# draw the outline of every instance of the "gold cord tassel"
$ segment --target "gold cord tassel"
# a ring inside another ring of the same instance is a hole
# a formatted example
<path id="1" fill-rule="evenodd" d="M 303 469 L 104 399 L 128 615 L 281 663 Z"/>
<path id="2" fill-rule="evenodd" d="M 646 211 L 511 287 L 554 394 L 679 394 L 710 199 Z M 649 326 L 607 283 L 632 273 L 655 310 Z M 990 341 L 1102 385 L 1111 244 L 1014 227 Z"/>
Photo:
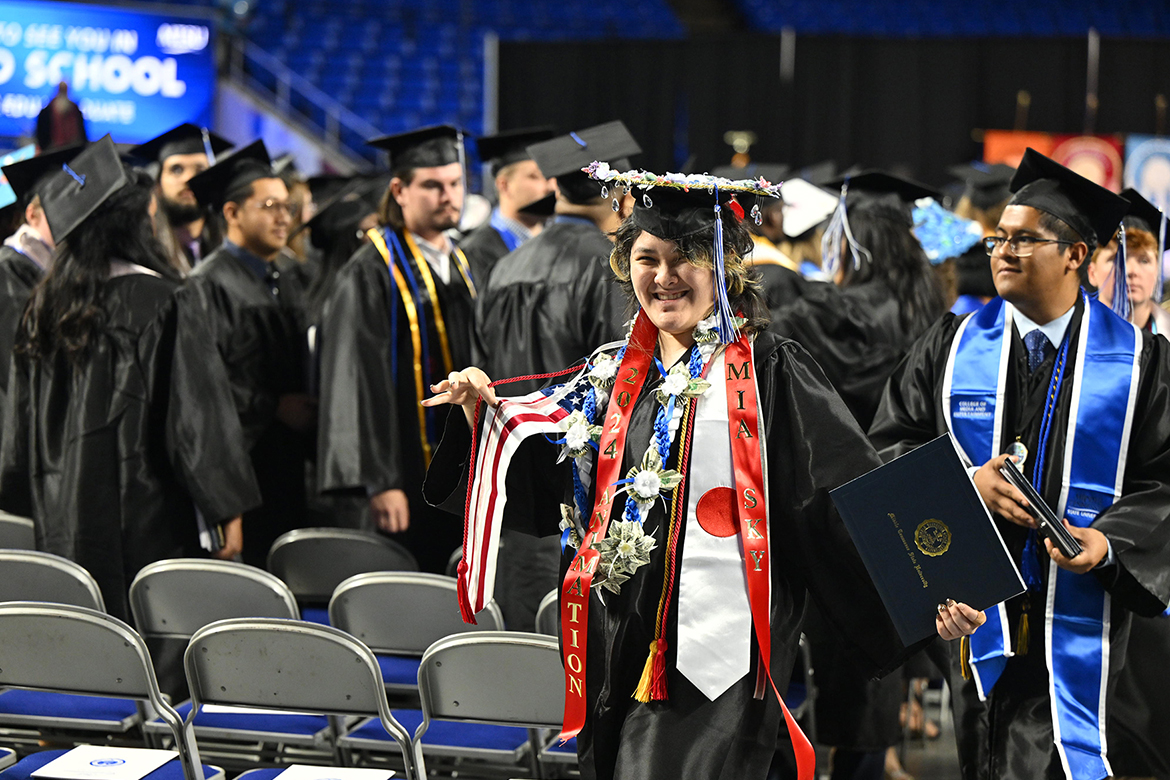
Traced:
<path id="1" fill-rule="evenodd" d="M 648 703 L 650 700 L 650 694 L 652 681 L 654 660 L 657 654 L 658 644 L 656 639 L 649 644 L 649 653 L 638 685 L 633 695 L 634 699 L 642 703 Z"/>
<path id="2" fill-rule="evenodd" d="M 970 637 L 966 635 L 961 638 L 960 646 L 961 662 L 961 672 L 963 679 L 968 680 L 972 679 L 972 674 L 970 666 Z"/>
<path id="3" fill-rule="evenodd" d="M 1017 655 L 1027 655 L 1030 641 L 1030 627 L 1029 614 L 1027 608 L 1022 612 L 1018 627 L 1016 647 L 1016 651 Z"/>

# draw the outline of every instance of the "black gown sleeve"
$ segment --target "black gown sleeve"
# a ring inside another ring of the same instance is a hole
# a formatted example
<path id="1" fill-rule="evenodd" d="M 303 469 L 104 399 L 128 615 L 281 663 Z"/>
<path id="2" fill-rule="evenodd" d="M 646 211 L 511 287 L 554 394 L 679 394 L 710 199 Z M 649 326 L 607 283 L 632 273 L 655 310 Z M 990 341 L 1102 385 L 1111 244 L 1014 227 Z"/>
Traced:
<path id="1" fill-rule="evenodd" d="M 786 341 L 777 348 L 774 360 L 760 367 L 761 383 L 766 370 L 774 379 L 773 397 L 761 400 L 771 412 L 768 422 L 769 497 L 773 510 L 773 547 L 781 565 L 795 572 L 816 602 L 825 620 L 855 649 L 857 658 L 868 665 L 867 673 L 879 676 L 897 667 L 916 647 L 904 647 L 856 548 L 829 495 L 829 491 L 881 465 L 881 461 L 856 422 L 815 361 L 796 342 Z"/>
<path id="2" fill-rule="evenodd" d="M 188 288 L 180 288 L 175 294 L 173 307 L 167 316 L 163 340 L 170 343 L 170 350 L 160 350 L 165 360 L 156 368 L 155 386 L 166 395 L 166 446 L 175 474 L 205 518 L 212 523 L 222 523 L 261 505 L 261 497 L 232 397 L 227 376 L 208 326 Z"/>
<path id="3" fill-rule="evenodd" d="M 8 391 L 4 396 L 2 441 L 0 445 L 0 509 L 24 517 L 31 517 L 33 513 L 33 497 L 31 491 L 29 449 L 30 445 L 29 380 L 27 369 L 27 358 L 13 354 L 10 359 Z"/>
<path id="4" fill-rule="evenodd" d="M 1170 341 L 1143 332 L 1144 340 L 1140 381 L 1121 497 L 1098 516 L 1092 525 L 1109 539 L 1116 561 L 1114 565 L 1098 568 L 1095 573 L 1117 602 L 1145 617 L 1154 617 L 1162 613 L 1170 596 L 1170 525 L 1167 518 L 1170 513 Z"/>
<path id="5" fill-rule="evenodd" d="M 318 418 L 318 489 L 326 491 L 364 489 L 372 494 L 391 489 L 405 489 L 398 419 L 398 404 L 391 355 L 389 276 L 373 248 L 366 245 L 340 270 L 325 306 L 318 336 L 320 353 L 320 394 Z M 399 371 L 412 371 L 412 355 L 407 351 L 399 355 Z"/>

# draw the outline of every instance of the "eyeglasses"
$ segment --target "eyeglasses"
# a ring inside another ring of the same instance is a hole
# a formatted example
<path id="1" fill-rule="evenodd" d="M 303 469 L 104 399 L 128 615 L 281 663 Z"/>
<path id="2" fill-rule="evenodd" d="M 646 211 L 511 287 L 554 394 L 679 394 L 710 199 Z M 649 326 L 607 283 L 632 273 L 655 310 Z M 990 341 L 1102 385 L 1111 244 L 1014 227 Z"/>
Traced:
<path id="1" fill-rule="evenodd" d="M 295 218 L 300 209 L 300 204 L 289 202 L 279 201 L 270 198 L 262 202 L 255 202 L 258 209 L 275 215 L 282 210 L 289 218 Z"/>
<path id="2" fill-rule="evenodd" d="M 1000 236 L 987 236 L 982 241 L 987 255 L 992 256 L 997 249 L 1001 248 L 1006 244 L 1011 253 L 1018 258 L 1030 257 L 1035 251 L 1037 245 L 1050 243 L 1071 245 L 1075 243 L 1070 241 L 1038 238 L 1026 235 L 1021 235 L 1010 239 Z"/>

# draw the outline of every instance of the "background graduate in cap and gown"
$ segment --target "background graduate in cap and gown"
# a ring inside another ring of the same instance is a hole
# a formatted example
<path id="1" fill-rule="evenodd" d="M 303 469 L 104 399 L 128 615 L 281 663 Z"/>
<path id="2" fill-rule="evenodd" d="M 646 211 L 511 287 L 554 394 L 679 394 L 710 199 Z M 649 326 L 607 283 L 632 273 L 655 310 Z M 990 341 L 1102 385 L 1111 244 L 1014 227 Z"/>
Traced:
<path id="1" fill-rule="evenodd" d="M 555 214 L 538 236 L 525 243 L 502 263 L 480 298 L 477 318 L 483 351 L 476 361 L 495 376 L 515 377 L 561 370 L 581 358 L 598 345 L 620 337 L 628 317 L 627 303 L 614 283 L 607 261 L 614 245 L 606 234 L 617 228 L 623 215 L 612 206 L 623 198 L 621 190 L 609 191 L 581 171 L 594 160 L 612 162 L 615 168 L 628 168 L 628 158 L 642 151 L 621 121 L 613 121 L 534 144 L 528 150 L 542 172 L 556 182 Z M 536 388 L 540 383 L 530 383 L 532 387 L 516 387 L 517 393 Z"/>
<path id="2" fill-rule="evenodd" d="M 132 149 L 131 154 L 156 168 L 157 189 L 160 217 L 156 222 L 159 239 L 168 250 L 172 266 L 184 277 L 194 266 L 218 247 L 222 241 L 221 224 L 211 213 L 208 206 L 199 202 L 188 185 L 190 180 L 213 165 L 217 158 L 233 146 L 229 141 L 197 125 L 184 123 Z"/>
<path id="3" fill-rule="evenodd" d="M 57 245 L 56 261 L 35 291 L 17 337 L 0 460 L 0 507 L 35 520 L 38 548 L 77 561 L 96 577 L 109 613 L 129 621 L 127 590 L 139 568 L 158 559 L 201 555 L 201 549 L 227 542 L 218 555 L 229 557 L 240 550 L 240 514 L 260 504 L 258 492 L 225 375 L 205 320 L 178 282 L 163 275 L 166 261 L 152 234 L 152 183 L 146 175 L 123 166 L 108 136 L 56 169 L 39 193 Z"/>
<path id="4" fill-rule="evenodd" d="M 460 240 L 459 245 L 468 258 L 473 274 L 481 291 L 487 287 L 492 269 L 498 260 L 541 231 L 545 219 L 522 209 L 552 193 L 553 185 L 536 164 L 527 150 L 527 146 L 552 138 L 555 134 L 550 127 L 515 130 L 479 138 L 476 143 L 481 160 L 489 165 L 497 197 L 490 219 Z"/>
<path id="5" fill-rule="evenodd" d="M 449 415 L 445 436 L 427 477 L 427 497 L 460 512 L 464 501 L 476 400 L 483 399 L 475 462 L 492 463 L 505 435 L 524 436 L 510 464 L 474 469 L 472 504 L 501 508 L 468 517 L 471 539 L 489 538 L 494 523 L 540 535 L 561 533 L 563 539 L 561 609 L 567 680 L 566 735 L 576 734 L 583 778 L 764 778 L 769 769 L 783 719 L 780 703 L 760 673 L 764 657 L 776 682 L 786 681 L 794 663 L 806 600 L 812 595 L 873 674 L 896 667 L 908 650 L 903 647 L 827 492 L 880 463 L 857 424 L 807 351 L 762 329 L 768 312 L 742 261 L 752 241 L 732 202 L 727 180 L 697 177 L 689 194 L 666 185 L 634 190 L 634 212 L 618 229 L 611 264 L 627 295 L 642 307 L 628 340 L 603 345 L 569 384 L 500 403 L 481 369 L 469 368 L 438 384 L 428 404 L 461 403 L 464 413 Z M 490 563 L 472 543 L 460 566 L 465 620 L 489 597 Z M 939 622 L 940 631 L 954 637 L 976 625 L 980 614 L 957 604 Z M 632 172 L 603 178 L 609 188 L 654 175 Z M 531 414 L 547 419 L 523 431 L 507 422 Z M 766 517 L 765 526 L 744 520 L 754 506 Z M 507 503 L 495 486 L 506 480 Z M 582 572 L 595 572 L 596 591 Z M 600 179 L 609 166 L 594 166 Z"/>
<path id="6" fill-rule="evenodd" d="M 799 341 L 816 360 L 864 430 L 872 420 L 887 378 L 917 337 L 944 311 L 943 295 L 922 246 L 912 232 L 911 206 L 916 199 L 938 195 L 934 190 L 909 180 L 879 171 L 867 171 L 834 183 L 842 188 L 836 212 L 824 234 L 822 265 L 835 283 L 808 283 L 799 301 L 780 311 L 770 326 L 776 334 Z"/>
<path id="7" fill-rule="evenodd" d="M 311 455 L 315 430 L 315 405 L 307 393 L 305 292 L 295 275 L 280 273 L 273 263 L 284 247 L 291 218 L 287 188 L 271 167 L 263 141 L 258 141 L 225 157 L 188 183 L 200 201 L 222 215 L 227 224 L 224 244 L 201 261 L 187 281 L 211 327 L 230 380 L 232 392 L 264 502 L 244 518 L 244 561 L 263 568 L 271 543 L 283 532 L 306 525 L 305 462 Z"/>
<path id="8" fill-rule="evenodd" d="M 4 167 L 4 174 L 13 191 L 15 202 L 3 208 L 16 211 L 19 223 L 15 233 L 5 239 L 0 248 L 0 405 L 8 386 L 8 374 L 16 333 L 32 290 L 51 266 L 55 244 L 41 201 L 41 191 L 54 174 L 61 171 L 61 165 L 69 162 L 83 150 L 83 144 L 39 155 Z"/>
<path id="9" fill-rule="evenodd" d="M 370 144 L 389 151 L 392 180 L 382 200 L 381 225 L 336 276 L 318 332 L 321 376 L 318 448 L 318 487 L 321 492 L 344 491 L 368 497 L 374 526 L 397 536 L 412 551 L 424 571 L 444 572 L 450 553 L 460 545 L 460 528 L 451 517 L 428 506 L 421 498 L 421 481 L 441 432 L 442 417 L 419 406 L 427 387 L 471 359 L 476 288 L 467 260 L 444 233 L 458 225 L 464 195 L 462 135 L 456 128 L 443 125 L 371 140 Z"/>
<path id="10" fill-rule="evenodd" d="M 988 243 L 999 296 L 967 318 L 947 314 L 918 341 L 891 378 L 869 435 L 885 458 L 893 458 L 949 430 L 972 465 L 975 482 L 1030 590 L 989 612 L 989 620 L 953 658 L 951 678 L 962 772 L 965 780 L 1011 780 L 1042 777 L 1098 780 L 1111 774 L 1102 742 L 1112 680 L 1124 655 L 1130 612 L 1150 616 L 1162 613 L 1170 596 L 1167 518 L 1170 502 L 1170 360 L 1165 341 L 1140 332 L 1079 289 L 1079 270 L 1102 236 L 1110 237 L 1129 206 L 1126 201 L 1030 149 L 1011 184 L 1014 195 Z M 1069 519 L 1085 551 L 1071 562 L 1050 551 L 1032 528 L 1019 494 L 997 472 L 1008 456 L 1018 457 L 1022 470 L 1053 510 Z"/>

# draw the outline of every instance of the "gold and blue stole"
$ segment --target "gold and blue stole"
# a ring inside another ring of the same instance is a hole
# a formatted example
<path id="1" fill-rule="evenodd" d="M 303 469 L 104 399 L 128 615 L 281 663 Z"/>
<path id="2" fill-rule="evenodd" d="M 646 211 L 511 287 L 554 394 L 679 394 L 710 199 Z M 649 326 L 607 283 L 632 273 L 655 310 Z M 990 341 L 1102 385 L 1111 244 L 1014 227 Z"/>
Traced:
<path id="1" fill-rule="evenodd" d="M 1141 336 L 1138 329 L 1083 293 L 1084 309 L 1078 336 L 1067 430 L 1063 432 L 1063 462 L 1054 465 L 1061 469 L 1061 492 L 1055 511 L 1074 525 L 1085 528 L 1120 497 L 1138 385 Z M 1045 608 L 1045 641 L 1055 745 L 1070 780 L 1100 780 L 1112 774 L 1105 752 L 1106 692 L 1110 647 L 1110 597 L 1094 576 L 1073 574 L 1050 561 Z M 1002 452 L 1004 400 L 1012 338 L 1014 307 L 997 297 L 962 323 L 952 343 L 944 377 L 943 408 L 948 428 L 968 461 L 979 466 Z M 987 610 L 988 621 L 970 637 L 971 670 L 981 699 L 987 699 L 1012 653 L 1004 604 Z M 1039 458 L 1059 430 L 1051 437 L 1041 435 Z M 1041 431 L 1048 431 L 1055 405 L 1051 404 Z M 1033 476 L 1034 485 L 1041 490 L 1042 467 Z M 1068 334 L 1061 349 L 1067 354 Z"/>
<path id="2" fill-rule="evenodd" d="M 392 295 L 390 316 L 391 330 L 390 346 L 392 376 L 398 377 L 398 329 L 397 299 L 401 298 L 410 335 L 413 358 L 412 372 L 417 400 L 427 397 L 426 389 L 454 370 L 447 330 L 437 289 L 428 263 L 408 231 L 399 233 L 389 228 L 370 229 L 367 234 L 384 261 L 390 274 Z M 416 403 L 424 465 L 428 465 L 439 437 L 438 415 Z M 455 248 L 452 260 L 474 300 L 477 294 L 467 259 L 461 250 Z M 430 361 L 432 328 L 438 342 L 441 374 L 434 371 Z"/>

